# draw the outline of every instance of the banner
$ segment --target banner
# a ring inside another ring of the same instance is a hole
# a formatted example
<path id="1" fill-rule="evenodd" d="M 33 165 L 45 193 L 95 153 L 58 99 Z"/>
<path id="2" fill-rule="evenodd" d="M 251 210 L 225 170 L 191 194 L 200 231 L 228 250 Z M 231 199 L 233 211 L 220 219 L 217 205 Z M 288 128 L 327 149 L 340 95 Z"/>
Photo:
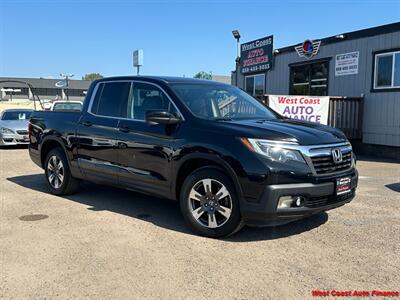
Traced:
<path id="1" fill-rule="evenodd" d="M 264 72 L 270 69 L 272 66 L 273 54 L 272 56 L 273 46 L 273 36 L 270 36 L 263 38 L 246 43 L 241 45 L 241 73 L 244 74 L 257 73 Z"/>
<path id="2" fill-rule="evenodd" d="M 319 123 L 327 125 L 328 121 L 329 101 L 329 96 L 299 96 L 277 95 L 269 95 L 269 107 L 280 114 L 286 117 L 313 122 Z"/>

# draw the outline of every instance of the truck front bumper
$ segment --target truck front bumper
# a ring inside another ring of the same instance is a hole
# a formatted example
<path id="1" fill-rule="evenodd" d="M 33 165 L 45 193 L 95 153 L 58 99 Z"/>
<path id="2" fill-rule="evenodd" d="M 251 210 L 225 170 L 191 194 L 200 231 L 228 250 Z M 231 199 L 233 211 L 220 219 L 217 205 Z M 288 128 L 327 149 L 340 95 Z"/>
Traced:
<path id="1" fill-rule="evenodd" d="M 355 192 L 358 182 L 358 173 L 355 169 L 351 176 L 351 187 L 350 192 L 340 195 L 336 195 L 336 186 L 333 180 L 321 183 L 309 183 L 279 184 L 266 186 L 264 191 L 258 203 L 248 203 L 243 204 L 241 209 L 243 218 L 246 224 L 252 226 L 269 226 L 285 224 L 320 212 L 329 210 L 343 205 L 352 201 L 355 196 Z M 286 196 L 301 196 L 304 200 L 302 207 L 278 208 L 279 199 Z"/>

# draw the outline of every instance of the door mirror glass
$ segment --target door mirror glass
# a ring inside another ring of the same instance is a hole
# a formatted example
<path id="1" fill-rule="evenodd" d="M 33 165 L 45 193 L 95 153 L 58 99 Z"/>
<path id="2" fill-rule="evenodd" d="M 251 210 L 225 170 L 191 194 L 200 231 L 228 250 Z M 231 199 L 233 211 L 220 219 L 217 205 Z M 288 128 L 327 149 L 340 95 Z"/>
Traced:
<path id="1" fill-rule="evenodd" d="M 165 110 L 158 110 L 156 111 L 146 111 L 146 114 L 145 119 L 147 123 L 153 125 L 158 124 L 162 124 L 167 125 L 176 124 L 181 122 L 181 119 L 177 117 L 173 114 Z"/>

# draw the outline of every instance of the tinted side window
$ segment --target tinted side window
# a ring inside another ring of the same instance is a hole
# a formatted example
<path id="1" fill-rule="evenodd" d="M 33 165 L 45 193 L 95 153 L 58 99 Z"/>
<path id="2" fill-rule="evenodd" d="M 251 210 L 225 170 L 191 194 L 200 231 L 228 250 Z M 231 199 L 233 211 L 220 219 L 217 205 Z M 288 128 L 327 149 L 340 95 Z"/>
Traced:
<path id="1" fill-rule="evenodd" d="M 92 106 L 91 112 L 98 115 L 116 117 L 126 117 L 126 108 L 130 92 L 131 82 L 111 82 L 109 83 L 101 83 L 98 88 Z"/>
<path id="2" fill-rule="evenodd" d="M 145 118 L 146 111 L 157 110 L 166 110 L 170 112 L 175 114 L 176 110 L 175 108 L 167 96 L 157 87 L 153 85 L 144 83 L 134 83 L 130 99 L 129 100 L 127 108 L 127 118 L 139 120 L 144 120 Z"/>
<path id="3" fill-rule="evenodd" d="M 97 112 L 97 110 L 100 96 L 102 92 L 104 85 L 103 83 L 100 83 L 97 88 L 97 90 L 95 90 L 96 94 L 95 93 L 94 98 L 92 103 L 92 107 L 90 108 L 90 112 L 94 113 L 95 115 Z"/>

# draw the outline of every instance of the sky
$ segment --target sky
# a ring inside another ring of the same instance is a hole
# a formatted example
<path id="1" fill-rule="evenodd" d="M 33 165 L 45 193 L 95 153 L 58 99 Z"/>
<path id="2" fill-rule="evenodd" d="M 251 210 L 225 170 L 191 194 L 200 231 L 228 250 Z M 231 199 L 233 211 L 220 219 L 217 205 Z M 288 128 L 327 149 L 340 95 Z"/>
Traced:
<path id="1" fill-rule="evenodd" d="M 97 72 L 105 76 L 132 75 L 137 73 L 133 66 L 132 53 L 134 49 L 144 49 L 144 65 L 141 70 L 142 75 L 166 75 L 191 77 L 199 71 L 211 72 L 219 75 L 229 75 L 235 66 L 236 46 L 231 30 L 238 29 L 242 35 L 241 42 L 245 42 L 269 35 L 274 35 L 274 49 L 301 43 L 304 39 L 317 39 L 342 33 L 400 21 L 400 0 L 350 1 L 343 0 L 329 1 L 292 1 L 186 0 L 157 1 L 99 0 L 0 0 L 0 76 L 59 78 L 59 73 L 73 73 L 78 80 L 86 73 Z"/>

